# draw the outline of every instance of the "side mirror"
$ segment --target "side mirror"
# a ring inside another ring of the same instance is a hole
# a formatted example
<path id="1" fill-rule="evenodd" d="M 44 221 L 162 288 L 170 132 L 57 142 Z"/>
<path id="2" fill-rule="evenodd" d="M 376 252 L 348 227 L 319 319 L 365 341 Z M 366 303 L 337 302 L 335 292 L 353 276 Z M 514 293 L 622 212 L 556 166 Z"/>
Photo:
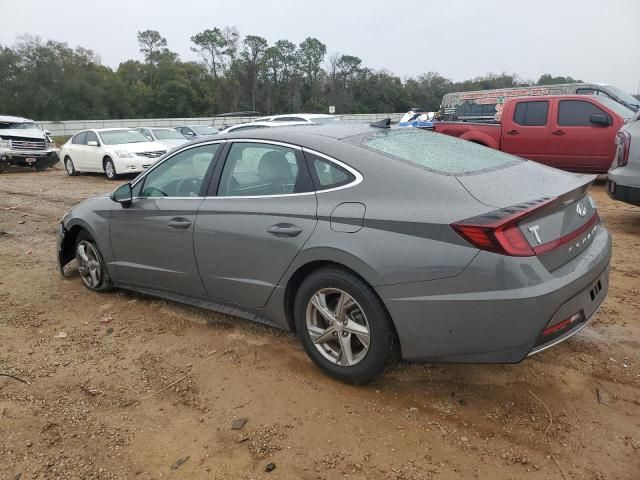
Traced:
<path id="1" fill-rule="evenodd" d="M 187 137 L 192 137 L 196 135 L 192 132 L 187 132 L 183 134 Z"/>
<path id="2" fill-rule="evenodd" d="M 52 133 L 48 130 L 44 130 L 45 135 L 50 136 L 51 134 Z"/>
<path id="3" fill-rule="evenodd" d="M 130 182 L 122 185 L 117 188 L 111 193 L 110 198 L 115 202 L 120 203 L 123 207 L 127 207 L 131 204 L 132 200 L 132 188 Z"/>
<path id="4" fill-rule="evenodd" d="M 590 123 L 594 125 L 603 126 L 607 126 L 611 125 L 609 117 L 606 115 L 599 114 L 595 114 L 590 116 Z"/>
<path id="5" fill-rule="evenodd" d="M 89 146 L 96 147 L 98 146 L 98 142 L 96 141 L 88 141 L 87 144 Z"/>

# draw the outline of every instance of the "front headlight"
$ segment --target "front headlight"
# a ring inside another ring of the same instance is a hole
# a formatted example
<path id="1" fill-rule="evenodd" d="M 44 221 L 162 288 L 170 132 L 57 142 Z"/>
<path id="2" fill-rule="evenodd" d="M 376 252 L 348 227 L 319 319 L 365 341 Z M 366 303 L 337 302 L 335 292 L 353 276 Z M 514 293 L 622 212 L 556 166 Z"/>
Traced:
<path id="1" fill-rule="evenodd" d="M 11 148 L 10 141 L 11 140 L 0 138 L 0 148 Z"/>
<path id="2" fill-rule="evenodd" d="M 118 157 L 123 158 L 133 158 L 135 155 L 132 153 L 127 151 L 117 150 L 115 152 Z"/>

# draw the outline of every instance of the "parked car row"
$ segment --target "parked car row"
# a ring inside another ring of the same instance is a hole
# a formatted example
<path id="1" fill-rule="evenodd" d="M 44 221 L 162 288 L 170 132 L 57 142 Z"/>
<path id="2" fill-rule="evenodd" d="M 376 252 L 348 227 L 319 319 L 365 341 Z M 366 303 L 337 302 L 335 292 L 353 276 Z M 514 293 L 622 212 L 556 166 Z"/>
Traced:
<path id="1" fill-rule="evenodd" d="M 140 127 L 133 129 L 115 128 L 90 129 L 79 132 L 68 140 L 60 150 L 60 157 L 63 161 L 66 172 L 71 176 L 84 172 L 104 172 L 109 179 L 114 180 L 123 174 L 139 173 L 147 169 L 167 152 L 190 141 L 209 138 L 234 131 L 274 127 L 334 122 L 338 118 L 331 115 L 309 114 L 283 115 L 261 118 L 260 121 L 244 123 L 228 127 L 222 131 L 212 126 L 202 125 L 181 125 L 174 128 L 162 127 Z"/>

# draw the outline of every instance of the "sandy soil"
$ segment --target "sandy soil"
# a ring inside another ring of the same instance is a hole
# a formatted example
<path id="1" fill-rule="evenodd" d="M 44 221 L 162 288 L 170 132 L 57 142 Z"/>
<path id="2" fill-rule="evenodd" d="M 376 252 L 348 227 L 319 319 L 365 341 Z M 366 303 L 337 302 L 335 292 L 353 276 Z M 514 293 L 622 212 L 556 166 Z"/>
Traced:
<path id="1" fill-rule="evenodd" d="M 83 288 L 78 277 L 62 279 L 55 265 L 55 226 L 65 211 L 83 198 L 112 189 L 114 184 L 99 176 L 67 177 L 61 169 L 43 173 L 14 169 L 0 176 L 0 372 L 29 380 L 29 385 L 0 376 L 0 478 L 121 479 L 183 478 L 194 479 L 471 479 L 639 479 L 640 469 L 640 209 L 609 201 L 601 183 L 592 189 L 603 219 L 613 235 L 615 248 L 609 297 L 594 322 L 571 340 L 518 365 L 399 365 L 367 387 L 347 386 L 327 378 L 314 367 L 292 335 L 229 317 L 122 291 L 97 295 Z M 242 429 L 232 430 L 233 420 L 247 419 Z M 276 469 L 264 472 L 270 462 Z"/>

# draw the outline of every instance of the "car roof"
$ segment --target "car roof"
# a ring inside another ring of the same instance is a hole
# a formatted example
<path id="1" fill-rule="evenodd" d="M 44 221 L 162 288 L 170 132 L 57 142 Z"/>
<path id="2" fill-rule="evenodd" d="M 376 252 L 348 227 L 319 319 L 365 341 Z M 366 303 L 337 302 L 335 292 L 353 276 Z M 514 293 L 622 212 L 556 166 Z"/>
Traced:
<path id="1" fill-rule="evenodd" d="M 176 127 L 166 127 L 148 126 L 139 126 L 141 127 L 136 127 L 134 128 L 135 130 L 144 128 L 144 129 L 163 130 L 175 130 Z"/>
<path id="2" fill-rule="evenodd" d="M 319 114 L 297 113 L 292 113 L 288 114 L 283 114 L 273 115 L 266 117 L 262 118 L 274 119 L 286 117 L 298 117 L 303 118 L 307 120 L 311 120 L 317 118 L 329 118 L 334 117 L 334 115 L 324 114 Z"/>
<path id="3" fill-rule="evenodd" d="M 25 118 L 21 117 L 9 116 L 1 116 L 0 114 L 0 122 L 15 123 L 27 122 L 31 122 L 36 123 L 36 122 L 30 119 Z"/>

